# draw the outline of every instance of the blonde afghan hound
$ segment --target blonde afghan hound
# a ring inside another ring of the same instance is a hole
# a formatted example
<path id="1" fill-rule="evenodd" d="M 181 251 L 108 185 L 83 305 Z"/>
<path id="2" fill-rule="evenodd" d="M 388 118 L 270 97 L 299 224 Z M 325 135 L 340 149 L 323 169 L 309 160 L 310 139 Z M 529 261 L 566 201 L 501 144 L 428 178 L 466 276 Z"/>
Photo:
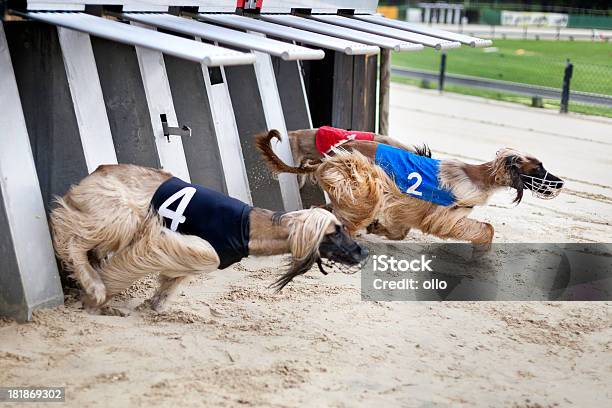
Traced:
<path id="1" fill-rule="evenodd" d="M 275 154 L 270 145 L 270 140 L 281 137 L 279 133 L 273 130 L 266 134 L 256 136 L 257 145 L 272 172 L 288 172 L 298 174 L 312 174 L 320 187 L 328 193 L 333 211 L 352 235 L 366 227 L 368 232 L 384 236 L 392 240 L 403 240 L 412 227 L 441 238 L 449 238 L 480 244 L 491 244 L 495 230 L 491 224 L 467 218 L 474 206 L 483 205 L 496 190 L 509 187 L 516 189 L 515 203 L 520 203 L 525 189 L 529 189 L 539 198 L 552 198 L 558 195 L 564 182 L 546 171 L 539 160 L 511 149 L 501 149 L 492 161 L 473 166 L 455 159 L 439 160 L 423 157 L 372 141 L 356 140 L 345 143 L 320 162 L 305 161 L 298 167 L 291 167 L 282 162 Z M 412 163 L 424 166 L 410 170 Z"/>
<path id="2" fill-rule="evenodd" d="M 334 215 L 322 209 L 315 209 L 281 213 L 253 207 L 203 187 L 183 182 L 165 171 L 133 165 L 101 165 L 97 170 L 72 187 L 64 197 L 57 199 L 57 206 L 50 215 L 55 250 L 65 269 L 78 283 L 84 292 L 83 304 L 90 310 L 97 310 L 113 296 L 123 291 L 139 279 L 151 273 L 159 274 L 159 288 L 151 300 L 151 308 L 160 311 L 181 283 L 199 274 L 224 268 L 248 255 L 270 255 L 291 253 L 290 269 L 272 285 L 280 290 L 295 277 L 308 271 L 315 262 L 321 267 L 321 258 L 347 265 L 356 265 L 367 257 L 367 250 L 359 246 L 348 234 Z"/>

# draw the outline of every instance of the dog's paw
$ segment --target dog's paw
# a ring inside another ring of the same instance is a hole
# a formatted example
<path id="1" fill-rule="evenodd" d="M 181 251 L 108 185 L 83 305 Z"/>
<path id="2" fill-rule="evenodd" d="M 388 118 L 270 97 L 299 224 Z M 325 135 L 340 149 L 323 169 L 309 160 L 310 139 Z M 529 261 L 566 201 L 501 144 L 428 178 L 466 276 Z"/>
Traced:
<path id="1" fill-rule="evenodd" d="M 99 314 L 106 316 L 112 316 L 125 317 L 130 316 L 130 312 L 125 312 L 117 308 L 112 307 L 108 306 L 103 306 L 103 307 L 99 309 Z"/>
<path id="2" fill-rule="evenodd" d="M 105 285 L 101 282 L 93 282 L 89 287 L 85 289 L 86 295 L 87 293 L 88 303 L 94 306 L 99 306 L 103 304 L 106 300 L 106 289 Z"/>
<path id="3" fill-rule="evenodd" d="M 81 299 L 82 306 L 85 311 L 89 314 L 94 315 L 100 315 L 102 314 L 101 307 L 100 305 L 96 304 L 97 303 L 86 294 L 84 294 Z"/>
<path id="4" fill-rule="evenodd" d="M 167 295 L 162 293 L 163 294 L 157 294 L 147 301 L 148 304 L 150 308 L 156 312 L 160 313 L 165 311 L 167 308 L 167 303 L 168 297 Z"/>

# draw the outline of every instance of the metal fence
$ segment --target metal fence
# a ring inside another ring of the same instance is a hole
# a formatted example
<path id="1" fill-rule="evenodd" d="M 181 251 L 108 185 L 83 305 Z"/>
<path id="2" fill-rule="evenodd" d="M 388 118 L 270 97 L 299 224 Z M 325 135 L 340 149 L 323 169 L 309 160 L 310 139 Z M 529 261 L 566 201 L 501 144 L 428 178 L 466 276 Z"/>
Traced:
<path id="1" fill-rule="evenodd" d="M 441 26 L 441 28 L 472 36 L 481 37 L 491 39 L 528 39 L 541 40 L 594 41 L 612 41 L 612 35 L 609 29 L 604 30 L 596 28 L 577 28 L 555 27 L 511 26 L 462 24 L 450 27 L 446 25 Z"/>
<path id="2" fill-rule="evenodd" d="M 556 106 L 562 112 L 570 111 L 601 114 L 612 117 L 612 65 L 605 65 L 566 60 L 555 60 L 543 58 L 531 58 L 524 72 L 510 71 L 504 70 L 502 63 L 499 69 L 489 70 L 478 76 L 460 74 L 452 71 L 452 56 L 443 53 L 440 58 L 439 70 L 435 71 L 404 67 L 392 67 L 392 76 L 416 79 L 425 87 L 436 87 L 441 91 L 447 90 L 463 93 L 461 89 L 476 88 L 493 90 L 503 94 L 521 95 L 528 98 L 533 106 Z"/>

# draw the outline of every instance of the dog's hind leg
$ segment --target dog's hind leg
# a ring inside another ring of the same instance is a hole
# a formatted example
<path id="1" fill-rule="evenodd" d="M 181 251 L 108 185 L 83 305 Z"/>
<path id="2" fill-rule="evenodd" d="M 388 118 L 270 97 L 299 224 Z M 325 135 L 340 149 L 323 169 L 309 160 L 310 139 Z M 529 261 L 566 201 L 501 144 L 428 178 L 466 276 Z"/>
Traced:
<path id="1" fill-rule="evenodd" d="M 71 273 L 84 292 L 83 305 L 89 310 L 99 308 L 108 298 L 107 289 L 98 269 L 98 265 L 103 263 L 109 254 L 116 252 L 127 246 L 137 232 L 141 216 L 131 211 L 105 211 L 98 208 L 93 208 L 92 202 L 103 208 L 103 203 L 98 203 L 93 198 L 89 201 L 83 199 L 77 204 L 73 197 L 78 188 L 74 187 L 65 197 L 56 199 L 58 206 L 51 212 L 50 219 L 54 248 L 64 267 L 66 272 Z M 86 211 L 82 211 L 83 201 L 90 205 Z"/>
<path id="2" fill-rule="evenodd" d="M 85 299 L 83 299 L 83 303 L 88 309 L 97 307 L 103 304 L 107 300 L 106 288 L 98 273 L 91 264 L 89 260 L 89 252 L 92 248 L 76 237 L 70 241 L 70 245 L 68 248 L 68 256 L 70 260 L 70 267 L 75 279 L 79 282 L 85 293 Z"/>
<path id="3" fill-rule="evenodd" d="M 407 235 L 411 228 L 398 224 L 394 225 L 390 228 L 388 228 L 382 224 L 377 220 L 376 220 L 366 227 L 367 233 L 373 234 L 385 237 L 390 240 L 403 240 Z"/>
<path id="4" fill-rule="evenodd" d="M 54 248 L 65 269 L 78 283 L 85 293 L 84 304 L 94 308 L 104 303 L 106 299 L 106 289 L 98 273 L 90 262 L 90 256 L 96 246 L 97 242 L 81 222 L 85 215 L 69 206 L 61 199 L 57 202 L 61 205 L 51 213 L 50 220 Z"/>

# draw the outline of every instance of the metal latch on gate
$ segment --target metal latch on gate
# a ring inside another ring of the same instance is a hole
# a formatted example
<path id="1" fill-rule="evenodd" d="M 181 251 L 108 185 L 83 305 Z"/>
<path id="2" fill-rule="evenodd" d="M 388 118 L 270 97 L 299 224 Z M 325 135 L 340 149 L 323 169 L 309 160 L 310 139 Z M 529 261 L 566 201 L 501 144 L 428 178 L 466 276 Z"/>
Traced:
<path id="1" fill-rule="evenodd" d="M 168 139 L 168 142 L 170 142 L 170 136 L 173 135 L 183 137 L 191 137 L 191 128 L 185 125 L 181 127 L 174 127 L 168 126 L 166 114 L 161 114 L 160 116 L 162 124 L 163 132 L 164 136 Z"/>

